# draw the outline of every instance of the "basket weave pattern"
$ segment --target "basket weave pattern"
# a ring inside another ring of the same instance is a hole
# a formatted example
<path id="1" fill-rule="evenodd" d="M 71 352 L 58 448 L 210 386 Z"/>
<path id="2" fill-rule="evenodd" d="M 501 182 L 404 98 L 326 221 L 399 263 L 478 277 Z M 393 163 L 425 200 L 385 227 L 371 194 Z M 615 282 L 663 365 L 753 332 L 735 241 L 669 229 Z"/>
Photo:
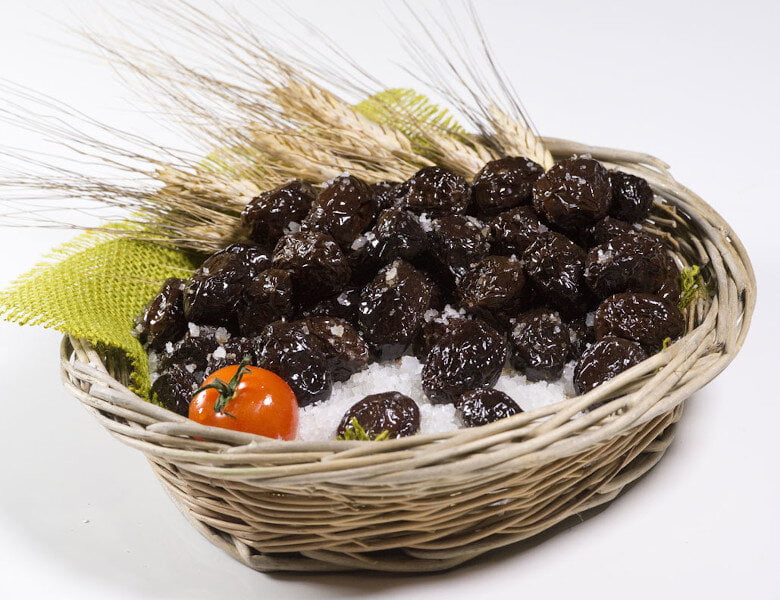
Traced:
<path id="1" fill-rule="evenodd" d="M 732 360 L 745 339 L 755 303 L 755 280 L 746 252 L 727 224 L 710 206 L 672 178 L 663 162 L 646 155 L 547 138 L 545 142 L 556 158 L 588 153 L 605 164 L 646 178 L 658 197 L 648 229 L 667 238 L 682 266 L 701 264 L 712 287 L 710 297 L 698 299 L 688 310 L 688 333 L 665 350 L 585 395 L 524 413 L 480 428 L 380 442 L 282 442 L 200 425 L 143 400 L 128 390 L 128 361 L 113 352 L 100 353 L 83 340 L 65 337 L 61 350 L 64 382 L 71 392 L 121 441 L 142 451 L 183 513 L 208 539 L 254 569 L 316 571 L 363 569 L 419 572 L 447 569 L 488 551 L 532 537 L 570 516 L 608 502 L 657 463 L 670 445 L 685 399 L 716 376 Z M 587 413 L 582 409 L 611 398 L 611 402 Z"/>

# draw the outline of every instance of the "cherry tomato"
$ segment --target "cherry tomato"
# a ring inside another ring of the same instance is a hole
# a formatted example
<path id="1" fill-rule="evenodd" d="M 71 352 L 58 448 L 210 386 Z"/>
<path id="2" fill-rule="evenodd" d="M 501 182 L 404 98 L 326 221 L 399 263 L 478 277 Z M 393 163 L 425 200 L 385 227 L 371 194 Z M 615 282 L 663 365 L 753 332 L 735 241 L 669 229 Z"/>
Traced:
<path id="1" fill-rule="evenodd" d="M 189 418 L 202 424 L 252 433 L 272 438 L 291 440 L 296 437 L 298 426 L 298 404 L 294 393 L 287 383 L 272 371 L 249 366 L 243 361 L 240 365 L 233 365 L 222 368 L 210 375 L 195 394 L 189 406 Z"/>

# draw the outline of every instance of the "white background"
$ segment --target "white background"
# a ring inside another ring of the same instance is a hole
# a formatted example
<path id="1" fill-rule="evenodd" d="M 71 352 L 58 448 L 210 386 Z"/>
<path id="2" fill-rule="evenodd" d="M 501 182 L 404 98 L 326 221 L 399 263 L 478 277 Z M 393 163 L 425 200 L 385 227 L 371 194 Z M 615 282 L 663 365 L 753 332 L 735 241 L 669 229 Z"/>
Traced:
<path id="1" fill-rule="evenodd" d="M 500 551 L 450 573 L 419 577 L 376 575 L 265 575 L 251 571 L 207 543 L 180 516 L 139 453 L 113 440 L 59 385 L 56 333 L 0 324 L 0 379 L 3 389 L 0 422 L 0 597 L 5 598 L 384 598 L 780 598 L 777 423 L 780 413 L 777 385 L 780 161 L 777 149 L 779 100 L 778 75 L 780 13 L 776 1 L 715 2 L 659 0 L 651 2 L 558 0 L 554 2 L 477 1 L 477 5 L 498 56 L 540 130 L 545 134 L 652 153 L 670 163 L 677 178 L 707 199 L 728 220 L 746 243 L 758 274 L 759 302 L 752 331 L 742 352 L 725 373 L 690 400 L 676 441 L 659 466 L 603 513 L 536 546 L 520 551 Z M 59 44 L 70 39 L 64 29 L 95 16 L 95 1 L 1 0 L 0 5 L 0 76 L 59 98 L 103 120 L 149 132 L 149 121 L 124 101 L 130 95 L 109 67 Z M 298 1 L 286 3 L 295 11 L 308 16 L 392 85 L 410 84 L 389 61 L 403 56 L 387 26 L 381 2 Z M 0 229 L 0 285 L 28 269 L 45 250 L 72 235 L 69 231 Z M 36 145 L 35 136 L 3 130 L 0 146 Z M 104 1 L 109 13 L 122 2 Z M 262 2 L 234 2 L 245 9 Z"/>

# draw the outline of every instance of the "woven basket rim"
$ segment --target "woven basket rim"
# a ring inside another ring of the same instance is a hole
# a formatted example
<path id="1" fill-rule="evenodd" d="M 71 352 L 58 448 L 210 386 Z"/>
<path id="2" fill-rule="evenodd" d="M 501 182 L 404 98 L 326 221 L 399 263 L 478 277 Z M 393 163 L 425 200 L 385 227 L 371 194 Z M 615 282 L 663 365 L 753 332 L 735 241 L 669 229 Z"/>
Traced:
<path id="1" fill-rule="evenodd" d="M 310 442 L 273 440 L 250 434 L 203 426 L 143 400 L 117 380 L 128 368 L 118 356 L 101 356 L 88 342 L 65 336 L 60 350 L 66 384 L 75 395 L 104 415 L 103 423 L 123 441 L 151 455 L 189 464 L 212 466 L 203 472 L 236 476 L 308 481 L 328 476 L 339 478 L 352 469 L 352 476 L 380 476 L 390 461 L 425 471 L 428 477 L 438 468 L 437 476 L 452 476 L 465 459 L 471 461 L 470 470 L 497 464 L 512 457 L 528 467 L 575 453 L 646 422 L 674 408 L 717 375 L 731 361 L 745 340 L 755 306 L 756 284 L 752 266 L 742 243 L 727 223 L 712 207 L 673 179 L 665 162 L 646 154 L 587 145 L 556 138 L 542 138 L 554 156 L 589 155 L 609 166 L 639 175 L 649 180 L 657 196 L 667 203 L 657 221 L 667 227 L 688 228 L 700 234 L 681 243 L 681 252 L 703 257 L 717 287 L 710 299 L 698 301 L 690 310 L 689 318 L 697 324 L 668 348 L 586 394 L 531 410 L 486 426 L 377 442 L 315 441 Z M 241 458 L 242 464 L 266 463 L 268 455 L 311 455 L 313 463 L 332 465 L 333 469 L 287 469 L 287 476 L 257 467 L 253 473 L 239 474 L 229 461 L 213 461 L 214 456 Z M 150 436 L 136 436 L 108 423 L 118 419 L 141 424 Z M 169 438 L 189 439 L 193 442 L 188 449 L 170 448 Z M 583 412 L 586 407 L 614 396 L 618 397 L 593 411 Z M 490 452 L 492 447 L 511 442 L 512 451 Z M 89 381 L 89 390 L 78 384 Z"/>

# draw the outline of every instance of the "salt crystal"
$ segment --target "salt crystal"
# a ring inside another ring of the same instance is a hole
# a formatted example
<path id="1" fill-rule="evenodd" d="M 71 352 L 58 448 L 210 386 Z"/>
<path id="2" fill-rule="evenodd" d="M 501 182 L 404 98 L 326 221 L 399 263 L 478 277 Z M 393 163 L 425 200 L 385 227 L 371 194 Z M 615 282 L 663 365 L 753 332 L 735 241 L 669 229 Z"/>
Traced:
<path id="1" fill-rule="evenodd" d="M 197 324 L 190 322 L 188 325 L 189 333 L 191 338 L 196 338 L 200 336 L 200 328 Z"/>
<path id="2" fill-rule="evenodd" d="M 331 327 L 330 326 L 330 330 L 331 334 L 337 337 L 342 337 L 345 331 L 343 326 L 341 325 L 335 325 Z"/>
<path id="3" fill-rule="evenodd" d="M 185 365 L 185 369 L 191 374 L 195 373 L 196 369 L 197 369 L 197 365 L 193 363 L 190 363 Z"/>
<path id="4" fill-rule="evenodd" d="M 227 330 L 227 329 L 223 327 L 218 327 L 215 333 L 215 338 L 218 344 L 223 344 L 230 340 L 231 334 Z"/>
<path id="5" fill-rule="evenodd" d="M 172 354 L 174 350 L 174 347 L 172 342 L 167 342 L 165 346 L 165 350 L 167 354 Z"/>
<path id="6" fill-rule="evenodd" d="M 585 317 L 585 322 L 586 326 L 591 327 L 594 325 L 595 319 L 595 312 L 588 312 Z"/>
<path id="7" fill-rule="evenodd" d="M 349 298 L 346 292 L 343 292 L 345 293 L 341 293 L 337 298 L 337 301 L 339 305 L 345 306 L 349 305 Z"/>
<path id="8" fill-rule="evenodd" d="M 221 345 L 215 349 L 213 353 L 213 358 L 218 360 L 227 358 L 227 353 L 225 347 Z"/>

